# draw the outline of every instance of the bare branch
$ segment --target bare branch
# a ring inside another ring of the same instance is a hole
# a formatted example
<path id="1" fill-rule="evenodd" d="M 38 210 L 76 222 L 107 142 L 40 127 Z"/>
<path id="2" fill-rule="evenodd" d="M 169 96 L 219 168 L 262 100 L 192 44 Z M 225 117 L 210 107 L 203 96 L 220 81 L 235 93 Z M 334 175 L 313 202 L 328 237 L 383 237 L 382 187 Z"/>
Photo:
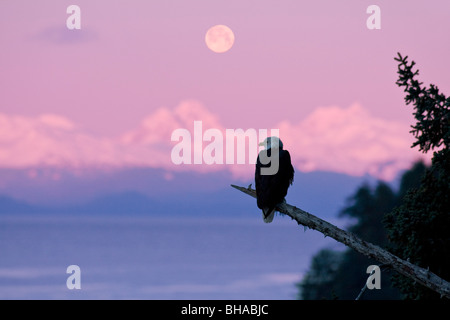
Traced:
<path id="1" fill-rule="evenodd" d="M 350 247 L 360 253 L 368 257 L 376 260 L 383 264 L 390 266 L 399 273 L 410 278 L 447 298 L 450 298 L 450 283 L 428 270 L 415 265 L 394 255 L 378 246 L 363 240 L 352 233 L 341 229 L 334 225 L 311 214 L 285 202 L 277 205 L 276 210 L 291 217 L 299 224 L 318 231 L 325 235 L 330 237 Z M 230 185 L 234 188 L 256 198 L 256 191 L 250 187 L 246 188 L 234 185 Z"/>

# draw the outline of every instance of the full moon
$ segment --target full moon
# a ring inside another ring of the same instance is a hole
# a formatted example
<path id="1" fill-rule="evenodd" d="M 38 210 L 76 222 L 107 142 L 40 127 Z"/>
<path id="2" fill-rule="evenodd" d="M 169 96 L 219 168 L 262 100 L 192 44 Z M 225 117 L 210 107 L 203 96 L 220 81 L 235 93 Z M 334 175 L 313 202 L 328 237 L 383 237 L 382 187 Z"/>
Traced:
<path id="1" fill-rule="evenodd" d="M 205 41 L 208 48 L 214 52 L 219 53 L 223 53 L 229 50 L 233 46 L 234 42 L 234 35 L 231 29 L 224 25 L 215 25 L 208 30 L 205 36 Z"/>

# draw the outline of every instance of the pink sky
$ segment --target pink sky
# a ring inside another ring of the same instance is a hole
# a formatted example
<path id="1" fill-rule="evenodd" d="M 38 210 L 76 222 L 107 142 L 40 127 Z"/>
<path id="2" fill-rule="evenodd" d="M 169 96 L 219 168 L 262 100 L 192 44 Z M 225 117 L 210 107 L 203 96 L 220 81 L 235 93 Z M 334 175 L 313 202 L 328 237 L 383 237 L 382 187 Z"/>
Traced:
<path id="1" fill-rule="evenodd" d="M 409 148 L 412 138 L 408 132 L 413 120 L 411 106 L 404 107 L 402 90 L 396 86 L 396 63 L 393 59 L 399 51 L 416 61 L 420 70 L 420 78 L 425 84 L 434 83 L 446 94 L 450 94 L 450 60 L 450 1 L 270 1 L 258 0 L 196 1 L 91 1 L 30 1 L 2 0 L 0 7 L 0 167 L 24 167 L 38 165 L 116 165 L 170 167 L 171 133 L 178 125 L 189 126 L 192 115 L 217 128 L 278 128 L 297 168 L 304 171 L 327 170 L 359 175 L 368 172 L 387 179 L 421 155 Z M 210 51 L 203 42 L 206 31 L 215 24 L 229 25 L 235 35 L 235 43 L 230 51 L 220 54 Z M 66 7 L 75 3 L 81 7 L 81 30 L 68 30 Z M 366 7 L 375 3 L 381 7 L 381 30 L 368 30 Z M 250 168 L 234 168 L 234 172 L 251 172 Z"/>

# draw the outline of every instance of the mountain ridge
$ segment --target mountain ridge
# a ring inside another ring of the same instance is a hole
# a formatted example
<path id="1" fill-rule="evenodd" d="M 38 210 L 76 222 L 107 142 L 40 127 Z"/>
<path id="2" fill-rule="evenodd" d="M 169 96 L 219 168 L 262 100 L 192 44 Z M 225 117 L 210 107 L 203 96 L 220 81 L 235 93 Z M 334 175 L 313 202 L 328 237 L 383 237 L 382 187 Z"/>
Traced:
<path id="1" fill-rule="evenodd" d="M 168 216 L 184 215 L 197 216 L 245 216 L 259 211 L 255 200 L 238 193 L 229 184 L 248 186 L 253 180 L 243 181 L 235 180 L 226 172 L 199 173 L 193 172 L 173 172 L 169 174 L 164 170 L 147 168 L 97 172 L 82 175 L 72 173 L 62 170 L 44 171 L 32 177 L 24 170 L 0 170 L 0 177 L 3 181 L 0 191 L 0 214 L 19 214 L 23 213 L 56 214 L 125 215 L 130 214 Z M 294 183 L 289 190 L 286 200 L 290 203 L 310 212 L 326 217 L 335 217 L 346 201 L 362 183 L 373 183 L 376 179 L 370 176 L 356 177 L 338 173 L 317 171 L 307 173 L 296 171 Z M 57 174 L 58 180 L 51 179 Z"/>

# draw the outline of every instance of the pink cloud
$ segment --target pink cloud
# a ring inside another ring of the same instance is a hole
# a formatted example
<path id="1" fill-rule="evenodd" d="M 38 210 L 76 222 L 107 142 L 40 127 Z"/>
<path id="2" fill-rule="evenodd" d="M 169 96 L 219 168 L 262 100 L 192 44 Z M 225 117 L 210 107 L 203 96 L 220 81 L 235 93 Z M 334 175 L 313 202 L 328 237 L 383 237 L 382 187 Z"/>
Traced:
<path id="1" fill-rule="evenodd" d="M 193 141 L 194 121 L 202 121 L 203 130 L 214 128 L 224 131 L 224 130 L 217 117 L 201 104 L 197 101 L 191 100 L 187 100 L 181 102 L 176 108 L 172 109 L 162 107 L 143 119 L 138 127 L 123 134 L 119 139 L 118 144 L 126 151 L 128 160 L 130 165 L 157 167 L 161 167 L 177 171 L 182 170 L 192 170 L 204 172 L 223 169 L 216 166 L 204 166 L 200 165 L 182 166 L 178 166 L 174 165 L 171 159 L 171 150 L 177 142 L 172 142 L 171 137 L 174 130 L 179 129 L 185 129 L 192 133 L 192 139 Z"/>
<path id="2" fill-rule="evenodd" d="M 58 115 L 52 114 L 44 114 L 40 116 L 39 115 L 38 121 L 39 121 L 43 124 L 48 126 L 49 127 L 59 128 L 64 130 L 68 130 L 69 131 L 74 129 L 75 127 L 74 123 L 71 122 L 71 121 L 64 117 Z"/>
<path id="3" fill-rule="evenodd" d="M 335 106 L 318 108 L 300 123 L 295 124 L 285 121 L 279 124 L 281 136 L 287 147 L 291 149 L 292 160 L 295 166 L 303 171 L 327 170 L 356 175 L 363 175 L 367 173 L 388 180 L 394 178 L 398 171 L 409 167 L 413 161 L 422 156 L 416 149 L 411 149 L 413 138 L 408 124 L 374 117 L 359 104 L 354 104 L 346 109 Z"/>
<path id="4" fill-rule="evenodd" d="M 181 102 L 176 108 L 172 110 L 168 108 L 162 107 L 143 119 L 138 127 L 122 135 L 121 142 L 127 145 L 136 144 L 152 145 L 161 144 L 167 145 L 170 140 L 171 135 L 174 130 L 180 128 L 185 128 L 192 132 L 194 121 L 202 120 L 204 129 L 213 128 L 224 130 L 216 115 L 212 113 L 199 102 L 194 100 L 187 100 Z"/>
<path id="5" fill-rule="evenodd" d="M 120 165 L 120 160 L 116 161 L 116 151 L 111 140 L 92 137 L 78 129 L 71 121 L 64 117 L 52 114 L 46 114 L 36 117 L 29 117 L 0 114 L 0 166 L 10 168 L 22 168 L 38 166 L 62 166 L 79 167 L 93 165 Z"/>
<path id="6" fill-rule="evenodd" d="M 171 150 L 178 143 L 171 140 L 172 132 L 177 129 L 186 129 L 193 134 L 194 121 L 202 120 L 203 133 L 208 129 L 218 129 L 226 140 L 226 130 L 217 116 L 197 101 L 184 101 L 174 108 L 161 107 L 143 119 L 138 126 L 116 138 L 108 137 L 99 137 L 88 134 L 67 118 L 54 114 L 46 114 L 35 117 L 28 117 L 0 114 L 0 167 L 19 168 L 42 166 L 63 166 L 76 168 L 93 167 L 114 167 L 137 166 L 164 168 L 170 171 L 189 170 L 204 172 L 219 170 L 228 170 L 235 178 L 252 179 L 254 166 L 246 154 L 246 164 L 226 164 L 224 154 L 224 164 L 203 165 L 174 165 L 171 160 Z M 354 175 L 370 174 L 380 178 L 389 180 L 395 177 L 399 170 L 408 168 L 421 155 L 417 150 L 409 148 L 413 141 L 408 124 L 375 117 L 359 104 L 354 104 L 346 108 L 335 106 L 318 108 L 303 120 L 297 123 L 283 121 L 271 127 L 278 130 L 286 148 L 290 151 L 293 163 L 297 170 L 306 171 L 322 170 L 339 172 Z M 211 142 L 203 141 L 203 149 Z M 257 131 L 265 128 L 253 128 Z"/>

